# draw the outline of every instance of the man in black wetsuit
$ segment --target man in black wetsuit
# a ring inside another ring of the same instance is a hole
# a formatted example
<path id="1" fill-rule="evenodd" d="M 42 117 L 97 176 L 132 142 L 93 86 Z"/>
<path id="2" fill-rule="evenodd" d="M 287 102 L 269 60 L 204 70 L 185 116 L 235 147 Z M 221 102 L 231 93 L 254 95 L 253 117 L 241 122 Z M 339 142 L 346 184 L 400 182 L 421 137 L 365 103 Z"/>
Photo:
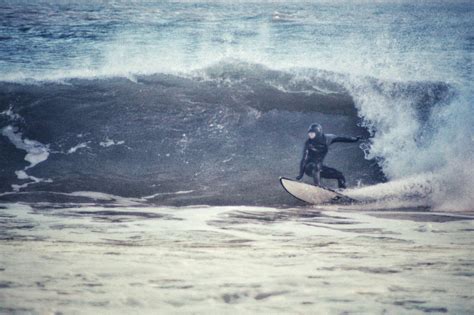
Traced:
<path id="1" fill-rule="evenodd" d="M 313 177 L 315 186 L 321 186 L 320 178 L 337 179 L 339 188 L 346 188 L 344 175 L 340 171 L 323 165 L 323 161 L 328 151 L 329 145 L 336 142 L 358 142 L 362 137 L 341 137 L 330 134 L 324 134 L 322 130 L 322 125 L 315 123 L 308 128 L 308 135 L 309 139 L 305 142 L 303 157 L 300 166 L 300 175 L 295 179 L 301 180 L 305 173 L 309 176 Z"/>

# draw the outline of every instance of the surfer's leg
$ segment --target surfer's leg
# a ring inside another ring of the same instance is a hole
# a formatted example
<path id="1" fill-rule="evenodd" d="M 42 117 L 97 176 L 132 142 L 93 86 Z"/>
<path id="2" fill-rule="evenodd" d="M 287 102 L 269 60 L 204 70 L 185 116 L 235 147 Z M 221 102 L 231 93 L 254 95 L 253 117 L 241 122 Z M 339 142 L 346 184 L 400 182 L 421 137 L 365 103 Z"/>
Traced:
<path id="1" fill-rule="evenodd" d="M 312 177 L 313 175 L 313 169 L 315 168 L 315 164 L 311 162 L 309 162 L 306 166 L 304 172 L 305 170 L 305 174 Z"/>
<path id="2" fill-rule="evenodd" d="M 346 182 L 344 175 L 339 171 L 333 168 L 328 167 L 326 166 L 322 166 L 321 173 L 321 177 L 326 178 L 333 179 L 337 179 L 339 188 L 346 188 L 345 182 Z"/>
<path id="3" fill-rule="evenodd" d="M 314 181 L 314 185 L 318 186 L 322 186 L 320 185 L 321 183 L 320 179 L 321 175 L 322 165 L 321 163 L 316 163 L 318 164 L 314 164 L 314 167 L 312 171 L 312 176 Z"/>

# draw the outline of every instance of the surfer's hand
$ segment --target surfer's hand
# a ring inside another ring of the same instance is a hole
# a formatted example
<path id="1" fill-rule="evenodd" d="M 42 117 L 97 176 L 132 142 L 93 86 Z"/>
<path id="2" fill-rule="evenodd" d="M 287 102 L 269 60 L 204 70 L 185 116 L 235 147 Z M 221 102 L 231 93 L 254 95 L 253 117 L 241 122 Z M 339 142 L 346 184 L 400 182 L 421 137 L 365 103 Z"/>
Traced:
<path id="1" fill-rule="evenodd" d="M 297 179 L 298 181 L 302 179 L 303 177 L 303 175 L 299 175 L 296 177 L 296 181 Z"/>
<path id="2" fill-rule="evenodd" d="M 361 136 L 357 136 L 355 137 L 357 141 L 363 140 L 363 137 Z"/>

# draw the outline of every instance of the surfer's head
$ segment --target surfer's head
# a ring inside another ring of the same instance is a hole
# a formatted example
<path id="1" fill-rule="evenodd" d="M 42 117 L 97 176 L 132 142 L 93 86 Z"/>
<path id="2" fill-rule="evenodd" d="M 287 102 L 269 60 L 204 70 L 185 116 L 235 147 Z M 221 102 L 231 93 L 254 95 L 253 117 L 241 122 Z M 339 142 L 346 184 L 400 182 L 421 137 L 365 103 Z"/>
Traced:
<path id="1" fill-rule="evenodd" d="M 322 126 L 321 125 L 317 123 L 314 123 L 310 125 L 308 129 L 308 137 L 311 139 L 313 139 L 323 134 L 322 130 Z"/>

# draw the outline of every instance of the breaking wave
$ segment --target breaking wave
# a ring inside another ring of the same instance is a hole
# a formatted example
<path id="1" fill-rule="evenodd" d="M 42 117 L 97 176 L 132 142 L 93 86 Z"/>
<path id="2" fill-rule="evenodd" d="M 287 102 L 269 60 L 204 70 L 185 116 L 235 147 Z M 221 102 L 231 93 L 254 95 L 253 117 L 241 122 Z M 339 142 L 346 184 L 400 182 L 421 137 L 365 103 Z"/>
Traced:
<path id="1" fill-rule="evenodd" d="M 397 82 L 306 68 L 275 70 L 262 65 L 232 59 L 183 74 L 160 74 L 135 76 L 133 80 L 125 78 L 108 78 L 70 79 L 60 82 L 0 82 L 0 127 L 4 136 L 0 138 L 2 179 L 0 186 L 5 200 L 52 198 L 54 192 L 93 191 L 128 197 L 149 196 L 146 200 L 161 204 L 248 204 L 273 205 L 294 203 L 278 186 L 278 176 L 296 176 L 307 125 L 316 121 L 321 123 L 327 132 L 345 135 L 363 135 L 368 139 L 359 146 L 355 144 L 333 145 L 326 163 L 343 171 L 352 187 L 348 194 L 365 201 L 395 200 L 401 204 L 429 206 L 438 209 L 467 210 L 472 202 L 474 184 L 467 171 L 473 167 L 471 142 L 472 110 L 455 87 L 443 82 Z"/>

